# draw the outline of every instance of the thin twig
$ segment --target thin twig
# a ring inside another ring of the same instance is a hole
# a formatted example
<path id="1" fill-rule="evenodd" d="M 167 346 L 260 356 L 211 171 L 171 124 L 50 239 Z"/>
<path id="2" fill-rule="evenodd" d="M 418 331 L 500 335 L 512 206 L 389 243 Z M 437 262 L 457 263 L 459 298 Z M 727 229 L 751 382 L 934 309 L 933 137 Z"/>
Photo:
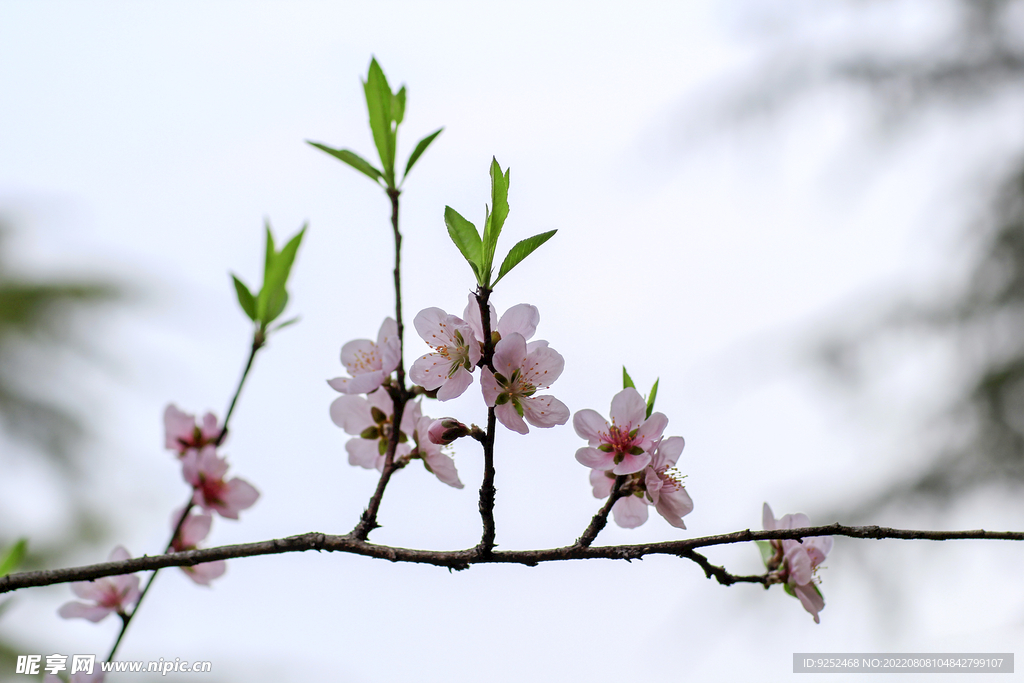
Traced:
<path id="1" fill-rule="evenodd" d="M 226 413 L 220 434 L 215 442 L 218 447 L 228 435 L 228 425 L 257 353 L 266 343 L 265 333 L 262 328 L 256 328 L 247 362 L 233 395 Z M 140 596 L 131 612 L 122 615 L 122 626 L 108 655 L 106 661 L 112 661 L 115 655 L 131 621 L 137 613 L 142 602 L 156 578 L 159 568 L 155 568 L 142 590 Z M 191 494 L 189 499 L 173 530 L 164 552 L 166 554 L 170 552 L 184 522 L 193 506 Z"/>
<path id="2" fill-rule="evenodd" d="M 374 492 L 351 535 L 361 541 L 365 541 L 373 530 L 379 527 L 377 516 L 384 493 L 394 471 L 401 468 L 395 466 L 394 458 L 400 438 L 400 427 L 406 404 L 411 396 L 405 385 L 405 376 L 403 355 L 404 345 L 404 327 L 402 313 L 401 282 L 401 248 L 402 238 L 399 228 L 399 202 L 400 190 L 388 187 L 387 192 L 391 202 L 392 210 L 391 220 L 395 246 L 395 265 L 393 273 L 394 279 L 397 331 L 399 342 L 399 363 L 396 370 L 396 381 L 387 387 L 393 403 L 392 429 L 389 438 L 383 468 Z"/>
<path id="3" fill-rule="evenodd" d="M 584 547 L 589 547 L 606 525 L 608 516 L 613 506 L 624 494 L 621 489 L 627 478 L 627 475 L 619 475 L 616 478 L 611 491 L 607 500 L 598 513 L 594 515 L 589 525 L 582 535 L 576 541 L 575 546 Z"/>
<path id="4" fill-rule="evenodd" d="M 487 431 L 482 441 L 484 454 L 484 470 L 479 495 L 479 508 L 483 530 L 478 549 L 482 555 L 489 555 L 495 546 L 496 530 L 494 516 L 496 490 L 494 484 L 495 473 L 494 460 L 494 447 L 496 428 L 496 420 L 495 407 L 488 407 Z M 491 290 L 482 286 L 477 289 L 476 298 L 480 312 L 483 337 L 483 353 L 480 366 L 494 372 L 493 362 L 494 344 L 492 337 L 489 300 Z"/>
<path id="5" fill-rule="evenodd" d="M 1024 541 L 1024 531 L 936 531 L 895 529 L 875 526 L 849 526 L 833 524 L 824 526 L 764 531 L 743 530 L 726 534 L 674 541 L 628 545 L 585 547 L 574 545 L 551 549 L 496 551 L 483 555 L 477 548 L 449 551 L 424 550 L 378 545 L 357 539 L 350 535 L 339 536 L 313 532 L 280 539 L 143 557 L 71 568 L 14 573 L 0 578 L 0 594 L 24 588 L 88 580 L 176 566 L 191 566 L 213 561 L 312 550 L 350 553 L 392 561 L 428 564 L 456 570 L 465 569 L 474 564 L 501 563 L 534 566 L 543 562 L 594 559 L 636 560 L 649 555 L 671 555 L 683 557 L 696 548 L 772 539 L 799 539 L 827 535 L 866 539 L 941 540 L 1001 540 Z"/>

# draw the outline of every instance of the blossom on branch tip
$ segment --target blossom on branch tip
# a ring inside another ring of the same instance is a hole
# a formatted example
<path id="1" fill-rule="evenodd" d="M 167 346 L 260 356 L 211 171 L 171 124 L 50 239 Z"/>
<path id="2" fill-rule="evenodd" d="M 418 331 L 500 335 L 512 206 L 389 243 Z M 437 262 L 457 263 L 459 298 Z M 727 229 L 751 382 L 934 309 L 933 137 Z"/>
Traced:
<path id="1" fill-rule="evenodd" d="M 352 377 L 340 377 L 328 380 L 328 384 L 337 391 L 344 394 L 360 394 L 374 392 L 400 364 L 400 343 L 396 321 L 390 317 L 385 319 L 380 329 L 376 343 L 366 339 L 350 341 L 343 346 L 341 352 L 341 361 Z"/>
<path id="2" fill-rule="evenodd" d="M 410 368 L 410 379 L 430 391 L 437 390 L 437 399 L 444 401 L 460 396 L 472 382 L 472 375 L 481 357 L 480 345 L 471 328 L 465 321 L 438 308 L 428 308 L 419 312 L 414 319 L 414 325 L 418 333 L 434 351 L 417 359 Z"/>
<path id="3" fill-rule="evenodd" d="M 214 446 L 206 446 L 200 450 L 189 450 L 185 455 L 182 462 L 184 480 L 194 487 L 193 503 L 208 511 L 214 511 L 227 518 L 238 519 L 238 512 L 252 506 L 259 497 L 258 491 L 247 482 L 238 477 L 225 482 L 224 476 L 229 468 L 226 460 L 217 456 Z"/>
<path id="4" fill-rule="evenodd" d="M 359 396 L 341 396 L 330 405 L 330 415 L 333 422 L 347 433 L 356 437 L 345 443 L 350 465 L 382 471 L 393 426 L 394 403 L 385 389 L 378 389 L 368 395 L 365 399 Z M 410 453 L 409 437 L 413 432 L 421 415 L 419 402 L 410 402 L 405 405 L 399 431 L 399 441 L 394 458 L 400 458 Z"/>
<path id="5" fill-rule="evenodd" d="M 494 373 L 488 368 L 482 369 L 481 386 L 486 405 L 495 408 L 495 415 L 503 425 L 513 431 L 523 434 L 530 432 L 526 421 L 536 427 L 545 428 L 565 424 L 570 414 L 568 408 L 560 401 L 552 396 L 535 396 L 536 391 L 548 388 L 560 375 L 564 367 L 564 359 L 544 341 L 537 341 L 527 344 L 523 334 L 512 332 L 500 340 L 495 347 L 493 361 Z"/>
<path id="6" fill-rule="evenodd" d="M 668 422 L 667 417 L 658 411 L 646 418 L 646 403 L 635 388 L 629 387 L 616 394 L 611 403 L 611 425 L 594 410 L 586 409 L 577 412 L 573 419 L 573 426 L 579 436 L 587 440 L 589 445 L 576 451 L 576 459 L 582 464 L 593 469 L 608 470 L 617 475 L 630 474 L 642 471 L 651 461 L 651 451 L 660 440 Z"/>
<path id="7" fill-rule="evenodd" d="M 203 417 L 201 424 L 197 424 L 195 416 L 181 411 L 174 404 L 170 404 L 166 407 L 164 415 L 165 437 L 165 445 L 167 449 L 176 451 L 180 457 L 189 449 L 198 449 L 210 444 L 216 445 L 222 433 L 222 427 L 218 426 L 216 417 L 211 412 L 207 412 Z"/>
<path id="8" fill-rule="evenodd" d="M 121 575 L 100 578 L 93 581 L 75 582 L 71 584 L 71 589 L 77 597 L 93 601 L 94 605 L 75 601 L 67 602 L 59 609 L 58 614 L 65 619 L 76 618 L 83 618 L 96 623 L 112 613 L 123 615 L 140 599 L 140 578 L 134 575 Z M 123 546 L 117 545 L 108 558 L 111 563 L 130 559 L 130 555 Z"/>
<path id="9" fill-rule="evenodd" d="M 766 562 L 767 567 L 777 580 L 786 584 L 787 591 L 799 599 L 804 609 L 813 616 L 815 623 L 820 623 L 818 613 L 824 608 L 825 602 L 815 580 L 815 571 L 827 556 L 833 545 L 833 538 L 830 536 L 807 537 L 801 540 L 791 539 L 771 540 L 772 555 Z M 811 526 L 809 518 L 801 513 L 784 515 L 781 519 L 775 519 L 770 506 L 764 502 L 762 514 L 764 530 L 803 528 Z"/>
<path id="10" fill-rule="evenodd" d="M 171 551 L 178 552 L 196 549 L 199 543 L 205 539 L 209 532 L 212 524 L 212 515 L 206 511 L 202 513 L 191 513 L 185 518 L 171 543 Z M 197 584 L 209 586 L 211 581 L 223 575 L 226 570 L 226 562 L 221 560 L 190 566 L 184 566 L 180 567 L 185 574 Z M 171 520 L 172 530 L 176 528 L 185 508 L 179 508 L 172 513 Z"/>

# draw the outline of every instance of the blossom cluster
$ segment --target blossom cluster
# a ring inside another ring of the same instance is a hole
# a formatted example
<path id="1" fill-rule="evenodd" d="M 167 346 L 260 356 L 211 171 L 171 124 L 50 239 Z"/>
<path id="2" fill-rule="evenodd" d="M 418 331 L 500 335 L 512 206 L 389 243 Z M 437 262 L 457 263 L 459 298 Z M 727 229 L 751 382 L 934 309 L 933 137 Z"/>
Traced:
<path id="1" fill-rule="evenodd" d="M 195 416 L 185 413 L 172 404 L 164 412 L 165 447 L 175 453 L 181 463 L 183 479 L 194 489 L 190 503 L 174 511 L 171 517 L 171 528 L 174 533 L 168 549 L 175 552 L 196 549 L 210 532 L 214 512 L 225 518 L 238 519 L 239 512 L 252 506 L 260 495 L 250 483 L 238 478 L 226 479 L 228 462 L 216 453 L 225 433 L 213 413 L 206 413 L 198 423 Z M 71 588 L 75 595 L 92 603 L 68 602 L 59 609 L 60 616 L 67 618 L 82 618 L 96 622 L 113 613 L 125 617 L 140 598 L 139 578 L 135 574 L 102 578 L 98 580 L 72 583 Z M 197 584 L 208 585 L 226 572 L 225 561 L 214 561 L 180 569 Z M 109 561 L 123 561 L 130 558 L 128 551 L 120 544 L 111 553 Z M 193 506 L 199 507 L 200 511 L 192 510 Z"/>
<path id="2" fill-rule="evenodd" d="M 783 583 L 790 594 L 798 598 L 805 610 L 813 616 L 815 623 L 820 623 L 818 614 L 824 607 L 824 599 L 815 581 L 815 572 L 832 548 L 833 540 L 831 536 L 808 537 L 801 540 L 790 539 L 774 540 L 770 541 L 771 552 L 765 559 L 765 563 L 770 573 L 770 582 Z M 781 519 L 776 519 L 768 503 L 764 503 L 762 513 L 763 529 L 768 530 L 810 527 L 810 521 L 807 515 L 800 513 L 784 515 Z"/>
<path id="3" fill-rule="evenodd" d="M 400 340 L 397 333 L 397 322 L 387 317 L 380 328 L 376 342 L 364 339 L 348 342 L 342 347 L 341 360 L 351 376 L 328 380 L 329 386 L 343 394 L 330 405 L 330 417 L 335 424 L 354 437 L 346 443 L 349 464 L 367 469 L 383 470 L 392 435 L 397 431 L 397 446 L 392 457 L 395 462 L 403 464 L 419 458 L 426 468 L 442 482 L 456 488 L 463 488 L 452 458 L 442 450 L 442 446 L 430 440 L 428 432 L 434 420 L 422 414 L 420 401 L 410 401 L 404 407 L 400 421 L 396 426 L 394 400 L 388 391 L 391 375 L 400 364 Z"/>
<path id="4" fill-rule="evenodd" d="M 595 498 L 606 498 L 612 494 L 616 482 L 622 479 L 618 489 L 619 498 L 612 507 L 612 515 L 618 525 L 625 528 L 636 528 L 648 520 L 648 507 L 652 506 L 674 527 L 686 529 L 682 517 L 692 511 L 694 504 L 682 484 L 682 479 L 674 467 L 686 443 L 682 437 L 663 437 L 669 419 L 659 411 L 647 415 L 647 404 L 634 387 L 627 387 L 613 397 L 610 413 L 610 423 L 594 410 L 587 409 L 576 412 L 572 423 L 577 434 L 588 441 L 588 446 L 577 449 L 576 460 L 591 469 L 590 480 Z"/>

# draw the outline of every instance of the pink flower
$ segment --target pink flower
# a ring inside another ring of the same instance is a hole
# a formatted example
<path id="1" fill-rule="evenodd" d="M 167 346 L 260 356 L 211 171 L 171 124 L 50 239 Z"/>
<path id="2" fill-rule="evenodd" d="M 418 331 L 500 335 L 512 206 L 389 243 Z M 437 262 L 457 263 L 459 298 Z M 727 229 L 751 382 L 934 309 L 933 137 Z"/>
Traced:
<path id="1" fill-rule="evenodd" d="M 489 303 L 489 320 L 495 345 L 501 339 L 513 333 L 519 333 L 527 342 L 535 334 L 540 318 L 539 311 L 535 306 L 528 304 L 519 304 L 510 308 L 498 319 L 494 306 Z M 474 295 L 470 294 L 468 304 L 464 312 L 464 318 L 471 328 L 476 339 L 483 343 L 484 336 L 479 304 Z"/>
<path id="2" fill-rule="evenodd" d="M 673 468 L 685 444 L 682 437 L 670 437 L 659 440 L 655 445 L 651 462 L 640 472 L 629 474 L 623 485 L 624 495 L 612 507 L 613 520 L 622 528 L 636 528 L 648 520 L 648 506 L 652 505 L 671 525 L 683 529 L 687 528 L 681 518 L 693 510 L 693 503 L 682 484 L 680 474 Z M 595 498 L 607 498 L 612 491 L 616 476 L 613 472 L 593 469 L 589 475 Z"/>
<path id="3" fill-rule="evenodd" d="M 96 623 L 112 613 L 125 614 L 140 598 L 140 578 L 134 575 L 121 575 L 101 578 L 93 581 L 71 583 L 71 589 L 77 597 L 95 602 L 92 605 L 75 601 L 67 602 L 59 609 L 58 614 L 65 619 L 76 618 L 83 618 Z M 130 559 L 130 555 L 124 547 L 119 545 L 110 554 L 109 561 L 114 562 Z"/>
<path id="4" fill-rule="evenodd" d="M 177 552 L 196 549 L 199 543 L 205 539 L 209 532 L 212 524 L 212 516 L 209 512 L 191 514 L 186 517 L 171 544 L 172 551 Z M 197 584 L 209 586 L 211 581 L 223 575 L 226 570 L 226 562 L 221 560 L 192 566 L 181 566 L 182 571 Z M 172 530 L 177 524 L 184 509 L 180 508 L 172 514 L 171 521 Z"/>
<path id="5" fill-rule="evenodd" d="M 410 378 L 428 390 L 438 390 L 437 399 L 444 401 L 460 396 L 472 382 L 472 375 L 482 355 L 479 342 L 466 322 L 437 308 L 427 308 L 417 314 L 414 321 L 417 332 L 435 352 L 423 356 L 414 362 L 410 370 Z"/>
<path id="6" fill-rule="evenodd" d="M 818 614 L 824 607 L 824 599 L 814 579 L 815 570 L 823 562 L 833 545 L 833 538 L 830 536 L 806 537 L 802 541 L 793 539 L 775 540 L 769 541 L 775 553 L 767 563 L 768 569 L 775 574 L 780 582 L 785 582 L 790 591 L 799 599 L 802 605 L 813 617 L 816 623 L 820 623 Z M 763 511 L 763 526 L 765 530 L 802 528 L 811 526 L 809 518 L 801 513 L 784 515 L 782 519 L 776 520 L 769 505 L 764 502 Z"/>
<path id="7" fill-rule="evenodd" d="M 334 423 L 356 438 L 349 440 L 346 444 L 350 464 L 368 469 L 382 470 L 393 425 L 393 402 L 389 394 L 381 388 L 364 398 L 357 396 L 342 396 L 335 400 L 330 407 L 331 418 Z M 407 455 L 412 451 L 408 441 L 416 426 L 421 414 L 419 403 L 406 403 L 400 426 L 399 442 L 395 455 L 396 459 Z"/>
<path id="8" fill-rule="evenodd" d="M 446 418 L 448 417 L 432 421 L 427 431 L 427 436 L 430 443 L 438 445 L 447 445 L 458 439 L 470 434 L 470 428 L 464 424 L 453 418 Z"/>
<path id="9" fill-rule="evenodd" d="M 515 432 L 526 434 L 529 430 L 524 419 L 536 427 L 548 428 L 565 423 L 569 417 L 569 410 L 562 402 L 551 396 L 535 396 L 536 391 L 548 388 L 560 375 L 564 367 L 564 361 L 561 355 L 549 347 L 546 341 L 535 341 L 528 346 L 522 334 L 513 331 L 497 343 L 492 361 L 495 369 L 493 373 L 487 368 L 482 369 L 481 386 L 486 405 L 495 408 L 495 414 L 504 426 Z"/>
<path id="10" fill-rule="evenodd" d="M 416 447 L 416 453 L 422 459 L 427 470 L 434 474 L 440 481 L 458 489 L 464 488 L 460 480 L 452 458 L 443 452 L 441 445 L 433 442 L 428 435 L 431 425 L 435 422 L 432 418 L 424 416 L 417 420 L 413 436 Z"/>
<path id="11" fill-rule="evenodd" d="M 398 336 L 397 323 L 390 317 L 385 319 L 380 329 L 376 343 L 365 339 L 350 341 L 343 346 L 341 352 L 341 361 L 345 366 L 351 377 L 341 377 L 328 380 L 328 384 L 337 391 L 344 394 L 359 394 L 372 392 L 380 386 L 384 381 L 400 364 L 400 342 Z"/>
<path id="12" fill-rule="evenodd" d="M 165 447 L 178 452 L 179 456 L 184 454 L 187 449 L 198 449 L 210 444 L 216 444 L 220 437 L 223 428 L 218 426 L 216 417 L 209 411 L 204 416 L 201 425 L 196 423 L 196 416 L 182 412 L 174 404 L 168 404 L 164 414 L 165 438 Z"/>
<path id="13" fill-rule="evenodd" d="M 225 482 L 224 476 L 229 468 L 225 459 L 218 457 L 213 446 L 209 445 L 199 450 L 188 450 L 183 459 L 183 477 L 194 489 L 193 502 L 208 511 L 215 511 L 225 518 L 238 519 L 238 512 L 252 506 L 259 496 L 258 491 L 248 483 L 238 477 Z"/>
<path id="14" fill-rule="evenodd" d="M 658 412 L 645 419 L 646 403 L 635 388 L 622 389 L 611 401 L 611 425 L 594 410 L 587 409 L 576 412 L 573 421 L 574 428 L 580 437 L 588 440 L 589 446 L 581 448 L 576 452 L 576 459 L 585 466 L 600 470 L 609 470 L 618 475 L 640 472 L 651 462 L 651 450 L 661 438 L 668 421 L 666 416 Z"/>

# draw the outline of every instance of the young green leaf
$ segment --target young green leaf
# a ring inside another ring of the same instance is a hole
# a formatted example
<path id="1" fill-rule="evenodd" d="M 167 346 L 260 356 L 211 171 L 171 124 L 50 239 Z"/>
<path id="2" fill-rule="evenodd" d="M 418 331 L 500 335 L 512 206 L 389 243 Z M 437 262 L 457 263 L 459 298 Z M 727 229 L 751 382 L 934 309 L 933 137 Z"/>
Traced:
<path id="1" fill-rule="evenodd" d="M 404 113 L 406 98 L 406 89 L 404 84 L 397 93 L 393 97 L 391 108 L 391 117 L 396 126 L 402 123 L 404 117 Z"/>
<path id="2" fill-rule="evenodd" d="M 536 235 L 520 241 L 511 249 L 505 258 L 499 270 L 497 278 L 494 283 L 495 285 L 510 271 L 530 254 L 555 234 L 558 230 L 552 230 L 547 232 Z"/>
<path id="3" fill-rule="evenodd" d="M 474 225 L 449 206 L 445 206 L 445 221 L 450 237 L 463 255 L 473 268 L 479 283 L 484 284 L 481 280 L 482 269 L 481 264 L 481 239 Z"/>
<path id="4" fill-rule="evenodd" d="M 409 158 L 407 164 L 403 177 L 403 181 L 408 174 L 415 163 L 432 142 L 444 129 L 443 127 L 433 133 L 420 140 L 417 144 Z"/>
<path id="5" fill-rule="evenodd" d="M 0 562 L 0 577 L 4 576 L 10 573 L 20 565 L 26 553 L 28 540 L 27 538 L 20 538 L 14 544 L 4 555 Z"/>
<path id="6" fill-rule="evenodd" d="M 378 182 L 383 178 L 383 174 L 371 164 L 356 153 L 346 149 L 334 149 L 320 143 L 314 142 L 307 140 L 307 143 L 333 156 Z"/>
<path id="7" fill-rule="evenodd" d="M 271 292 L 268 298 L 267 313 L 263 324 L 268 325 L 281 315 L 287 304 L 289 298 L 286 290 L 283 286 Z"/>
<path id="8" fill-rule="evenodd" d="M 251 320 L 256 321 L 256 305 L 255 298 L 245 284 L 241 282 L 239 278 L 232 273 L 231 276 L 233 280 L 237 295 L 238 301 L 243 311 Z"/>
<path id="9" fill-rule="evenodd" d="M 635 384 L 629 375 L 624 365 L 623 367 L 623 388 L 635 388 Z"/>
<path id="10" fill-rule="evenodd" d="M 497 241 L 509 210 L 507 198 L 508 190 L 508 170 L 503 174 L 496 158 L 492 157 L 492 163 L 490 167 L 491 185 L 491 207 L 489 218 L 486 222 L 483 238 L 483 255 L 482 264 L 485 270 L 489 270 L 492 263 Z"/>
<path id="11" fill-rule="evenodd" d="M 659 377 L 655 382 L 647 399 L 646 416 L 649 419 L 653 411 L 654 406 L 660 379 Z"/>
<path id="12" fill-rule="evenodd" d="M 299 322 L 300 317 L 296 316 L 278 324 L 273 329 L 275 332 L 289 326 Z"/>
<path id="13" fill-rule="evenodd" d="M 264 280 L 264 282 L 273 264 L 276 255 L 277 254 L 269 220 L 265 220 L 266 242 Z"/>
<path id="14" fill-rule="evenodd" d="M 391 108 L 393 96 L 384 74 L 376 60 L 372 59 L 369 69 L 367 79 L 364 83 L 364 91 L 368 109 L 370 126 L 382 165 L 384 178 L 389 187 L 394 186 L 394 138 L 391 124 L 392 120 Z"/>

